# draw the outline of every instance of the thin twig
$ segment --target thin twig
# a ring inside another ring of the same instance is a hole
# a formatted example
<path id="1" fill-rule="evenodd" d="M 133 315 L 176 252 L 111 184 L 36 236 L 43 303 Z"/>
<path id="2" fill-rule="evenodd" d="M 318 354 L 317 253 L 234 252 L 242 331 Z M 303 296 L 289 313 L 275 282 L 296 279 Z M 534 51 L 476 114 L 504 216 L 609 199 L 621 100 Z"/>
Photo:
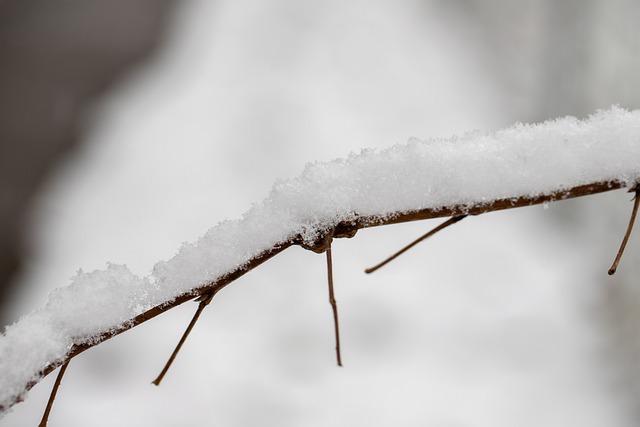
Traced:
<path id="1" fill-rule="evenodd" d="M 68 361 L 62 365 L 59 372 L 58 376 L 57 376 L 52 390 L 44 413 L 41 421 L 38 427 L 46 427 L 50 413 L 52 409 L 53 405 L 57 392 L 67 368 L 70 361 Z"/>
<path id="2" fill-rule="evenodd" d="M 608 275 L 612 275 L 617 271 L 618 264 L 621 258 L 631 233 L 635 220 L 640 202 L 640 188 L 636 188 L 635 191 L 634 203 L 632 212 L 627 229 L 620 247 L 615 259 L 611 267 L 608 271 Z"/>
<path id="3" fill-rule="evenodd" d="M 213 294 L 201 296 L 198 300 L 200 302 L 196 311 L 190 323 L 181 338 L 169 359 L 166 363 L 164 367 L 156 379 L 152 383 L 157 386 L 159 386 L 163 378 L 169 369 L 181 348 L 191 331 L 205 307 L 211 302 L 215 293 L 211 293 Z"/>
<path id="4" fill-rule="evenodd" d="M 373 267 L 366 269 L 365 272 L 369 274 L 374 272 L 399 256 L 408 250 L 422 241 L 430 237 L 445 228 L 461 220 L 468 215 L 459 215 L 451 218 L 428 232 L 422 236 L 406 246 L 383 261 Z"/>
<path id="5" fill-rule="evenodd" d="M 338 366 L 342 366 L 341 358 L 338 315 L 337 306 L 334 293 L 332 264 L 331 247 L 330 242 L 326 250 L 327 268 L 328 279 L 329 295 L 329 300 L 332 307 L 333 312 L 334 324 L 336 347 L 336 352 L 337 362 Z"/>

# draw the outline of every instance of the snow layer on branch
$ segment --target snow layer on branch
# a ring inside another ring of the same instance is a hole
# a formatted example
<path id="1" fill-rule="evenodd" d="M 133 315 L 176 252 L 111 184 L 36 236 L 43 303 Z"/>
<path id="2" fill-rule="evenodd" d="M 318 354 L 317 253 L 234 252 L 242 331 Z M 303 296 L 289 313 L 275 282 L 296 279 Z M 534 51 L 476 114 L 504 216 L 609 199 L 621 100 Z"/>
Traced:
<path id="1" fill-rule="evenodd" d="M 106 270 L 87 273 L 80 271 L 69 286 L 51 292 L 47 305 L 7 328 L 0 340 L 0 408 L 8 408 L 26 391 L 29 383 L 38 380 L 39 372 L 48 364 L 61 362 L 74 344 L 89 343 L 100 335 L 118 328 L 142 312 L 173 299 L 239 268 L 264 251 L 300 235 L 310 242 L 339 222 L 352 220 L 357 216 L 385 217 L 402 212 L 458 205 L 472 206 L 497 199 L 548 194 L 588 183 L 619 181 L 631 185 L 640 180 L 640 111 L 627 111 L 614 106 L 582 121 L 569 117 L 532 125 L 519 124 L 495 133 L 473 132 L 460 137 L 422 141 L 415 139 L 382 151 L 366 150 L 332 162 L 308 164 L 300 177 L 276 183 L 266 199 L 253 207 L 239 220 L 221 222 L 194 243 L 184 244 L 172 259 L 157 263 L 150 275 L 144 278 L 133 275 L 126 266 L 109 264 Z"/>

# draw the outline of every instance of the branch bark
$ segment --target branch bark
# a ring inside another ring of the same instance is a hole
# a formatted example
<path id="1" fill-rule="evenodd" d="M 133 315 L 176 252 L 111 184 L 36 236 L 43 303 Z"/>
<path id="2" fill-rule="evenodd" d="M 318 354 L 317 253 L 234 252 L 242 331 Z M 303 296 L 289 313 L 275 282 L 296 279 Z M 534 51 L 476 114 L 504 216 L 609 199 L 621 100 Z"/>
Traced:
<path id="1" fill-rule="evenodd" d="M 627 183 L 612 181 L 610 182 L 597 182 L 539 195 L 521 195 L 495 200 L 479 201 L 471 205 L 440 206 L 442 207 L 405 212 L 383 217 L 363 216 L 349 223 L 340 222 L 331 231 L 333 238 L 352 238 L 358 230 L 367 228 L 442 217 L 459 217 L 465 215 L 478 215 L 490 212 L 528 206 L 591 195 L 627 187 Z M 117 329 L 96 337 L 90 344 L 74 345 L 63 359 L 48 364 L 40 372 L 40 379 L 52 372 L 58 367 L 65 365 L 73 358 L 87 350 L 124 332 L 152 319 L 161 314 L 188 301 L 216 294 L 222 289 L 239 278 L 288 248 L 296 245 L 320 253 L 326 252 L 327 248 L 325 236 L 315 245 L 307 245 L 299 236 L 288 241 L 279 243 L 250 260 L 242 267 L 229 272 L 215 281 L 205 284 L 151 309 L 135 317 Z M 35 381 L 27 385 L 27 391 L 38 382 Z M 9 408 L 0 407 L 0 414 Z M 12 404 L 20 401 L 19 396 Z"/>

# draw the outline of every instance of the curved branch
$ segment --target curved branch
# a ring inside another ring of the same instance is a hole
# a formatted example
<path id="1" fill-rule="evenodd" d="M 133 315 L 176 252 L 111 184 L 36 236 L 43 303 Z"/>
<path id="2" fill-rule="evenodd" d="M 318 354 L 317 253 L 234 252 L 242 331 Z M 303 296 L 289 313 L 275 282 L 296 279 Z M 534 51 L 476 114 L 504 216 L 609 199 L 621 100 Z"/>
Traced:
<path id="1" fill-rule="evenodd" d="M 492 134 L 474 132 L 447 140 L 412 141 L 378 152 L 368 150 L 329 162 L 308 164 L 299 178 L 276 183 L 266 200 L 255 205 L 239 220 L 220 222 L 194 243 L 184 243 L 173 259 L 156 263 L 151 274 L 145 277 L 136 276 L 126 266 L 110 264 L 106 270 L 77 274 L 70 285 L 54 291 L 46 305 L 5 330 L 0 343 L 0 382 L 5 382 L 0 397 L 0 414 L 20 400 L 36 382 L 80 353 L 143 323 L 187 301 L 205 299 L 291 246 L 299 246 L 317 253 L 326 253 L 332 238 L 352 238 L 360 229 L 440 217 L 460 217 L 590 195 L 629 186 L 637 191 L 640 180 L 640 150 L 635 142 L 640 138 L 640 111 L 628 111 L 613 107 L 599 112 L 582 121 L 568 117 L 533 125 L 518 124 Z M 138 315 L 142 306 L 146 311 Z"/>
<path id="2" fill-rule="evenodd" d="M 467 215 L 478 215 L 490 212 L 534 205 L 591 195 L 613 190 L 629 187 L 628 183 L 617 181 L 593 183 L 533 196 L 517 196 L 481 202 L 473 205 L 457 205 L 399 213 L 386 217 L 361 216 L 350 222 L 337 223 L 332 231 L 334 238 L 352 238 L 359 229 L 437 218 Z M 228 285 L 288 248 L 295 245 L 320 253 L 327 249 L 323 238 L 314 245 L 305 244 L 300 236 L 291 240 L 280 243 L 250 260 L 242 267 L 234 270 L 213 282 L 205 284 L 179 296 L 173 300 L 154 307 L 135 317 L 115 330 L 96 337 L 90 343 L 73 346 L 64 359 L 46 365 L 40 372 L 40 379 L 52 372 L 58 367 L 66 364 L 74 357 L 95 346 L 152 319 L 161 314 L 186 302 L 208 294 L 215 294 Z M 27 384 L 26 392 L 35 385 L 38 381 Z M 1 413 L 9 407 L 0 407 Z M 18 396 L 12 405 L 20 401 Z"/>

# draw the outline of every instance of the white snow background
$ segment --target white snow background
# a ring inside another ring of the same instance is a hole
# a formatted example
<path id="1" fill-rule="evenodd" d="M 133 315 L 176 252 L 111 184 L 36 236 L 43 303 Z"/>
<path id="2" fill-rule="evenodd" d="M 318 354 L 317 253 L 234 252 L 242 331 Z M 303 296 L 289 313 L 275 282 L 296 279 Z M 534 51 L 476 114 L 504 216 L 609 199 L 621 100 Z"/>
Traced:
<path id="1" fill-rule="evenodd" d="M 624 220 L 609 229 L 585 227 L 583 241 L 576 242 L 551 215 L 555 205 L 541 206 L 467 219 L 369 277 L 361 271 L 426 231 L 434 222 L 401 225 L 361 231 L 355 238 L 334 243 L 335 283 L 341 319 L 344 368 L 336 368 L 324 257 L 292 248 L 223 290 L 205 312 L 160 388 L 151 385 L 197 307 L 189 303 L 84 353 L 70 364 L 51 416 L 50 425 L 274 425 L 599 426 L 627 426 L 624 400 L 618 398 L 604 357 L 602 333 L 592 310 L 601 293 L 597 276 L 605 274 L 624 230 Z M 297 176 L 307 162 L 329 160 L 365 148 L 383 148 L 415 137 L 444 137 L 478 128 L 494 130 L 509 124 L 497 83 L 460 36 L 439 19 L 438 10 L 418 2 L 362 2 L 310 4 L 283 0 L 270 4 L 194 1 L 182 9 L 163 55 L 128 80 L 96 112 L 89 143 L 51 185 L 34 216 L 34 246 L 39 248 L 22 283 L 31 290 L 15 306 L 16 317 L 44 304 L 50 290 L 65 285 L 80 267 L 86 272 L 105 268 L 107 262 L 127 264 L 137 275 L 145 276 L 157 260 L 171 258 L 182 242 L 195 240 L 222 218 L 236 218 L 267 195 L 275 180 Z M 40 383 L 0 422 L 2 426 L 37 425 L 56 373 Z M 630 210 L 629 195 L 620 192 L 575 203 L 584 207 L 614 203 Z M 630 251 L 620 268 L 633 262 Z"/>

